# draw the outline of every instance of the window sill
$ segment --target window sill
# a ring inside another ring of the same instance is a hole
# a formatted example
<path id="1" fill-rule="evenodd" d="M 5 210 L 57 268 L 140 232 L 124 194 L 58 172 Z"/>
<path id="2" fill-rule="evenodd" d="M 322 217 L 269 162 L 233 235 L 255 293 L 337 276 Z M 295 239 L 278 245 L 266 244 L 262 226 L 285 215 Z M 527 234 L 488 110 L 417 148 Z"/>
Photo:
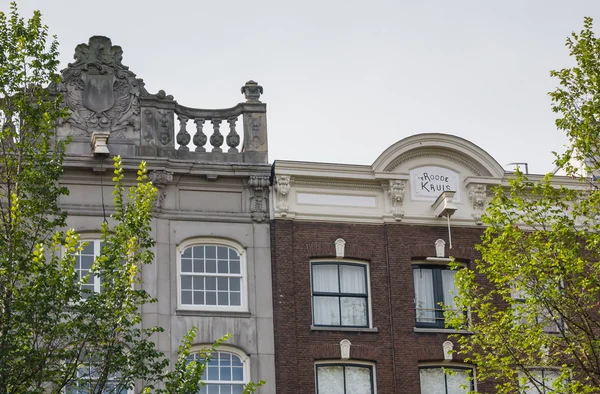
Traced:
<path id="1" fill-rule="evenodd" d="M 428 328 L 414 327 L 414 332 L 419 333 L 432 333 L 453 334 L 472 334 L 472 332 L 467 330 L 445 329 L 447 328 Z"/>
<path id="2" fill-rule="evenodd" d="M 196 310 L 176 309 L 174 313 L 178 316 L 197 316 L 220 317 L 226 317 L 245 318 L 249 318 L 253 315 L 249 312 L 243 311 L 222 311 L 214 310 L 216 311 L 204 310 Z"/>
<path id="3" fill-rule="evenodd" d="M 372 328 L 368 328 L 346 327 L 329 327 L 315 326 L 311 325 L 310 329 L 312 330 L 310 331 L 333 331 L 354 332 L 377 333 L 378 333 L 378 328 L 376 327 Z"/>

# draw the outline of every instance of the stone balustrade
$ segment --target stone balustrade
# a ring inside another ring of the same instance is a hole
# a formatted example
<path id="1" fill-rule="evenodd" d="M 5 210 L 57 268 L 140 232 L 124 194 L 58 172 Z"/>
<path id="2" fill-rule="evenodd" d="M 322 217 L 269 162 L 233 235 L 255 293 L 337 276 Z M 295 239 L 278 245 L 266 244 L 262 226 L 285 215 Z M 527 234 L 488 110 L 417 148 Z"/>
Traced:
<path id="1" fill-rule="evenodd" d="M 145 88 L 144 81 L 122 64 L 123 51 L 121 47 L 113 45 L 109 38 L 101 36 L 90 37 L 89 43 L 77 46 L 74 57 L 75 61 L 62 71 L 62 82 L 51 87 L 58 94 L 63 94 L 65 106 L 70 110 L 70 116 L 57 125 L 58 138 L 69 138 L 73 141 L 68 148 L 68 153 L 77 156 L 94 156 L 119 155 L 126 157 L 161 157 L 210 162 L 233 163 L 268 163 L 268 153 L 266 115 L 266 105 L 260 101 L 263 88 L 254 81 L 248 81 L 241 89 L 246 101 L 225 109 L 202 109 L 183 106 L 162 90 L 155 94 L 149 93 Z"/>

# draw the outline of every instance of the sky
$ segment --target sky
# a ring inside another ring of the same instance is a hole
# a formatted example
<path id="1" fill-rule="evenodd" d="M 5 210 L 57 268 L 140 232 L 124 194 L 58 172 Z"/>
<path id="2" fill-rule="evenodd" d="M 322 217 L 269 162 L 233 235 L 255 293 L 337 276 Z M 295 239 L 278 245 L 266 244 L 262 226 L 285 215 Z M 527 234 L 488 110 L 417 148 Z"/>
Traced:
<path id="1" fill-rule="evenodd" d="M 19 14 L 28 17 L 38 8 L 51 33 L 58 36 L 63 67 L 72 60 L 75 46 L 94 35 L 106 35 L 123 48 L 123 63 L 143 79 L 150 93 L 163 89 L 185 107 L 226 108 L 244 100 L 239 88 L 251 78 L 265 88 L 261 100 L 267 103 L 269 160 L 293 160 L 361 164 L 371 164 L 391 144 L 416 133 L 445 133 L 460 136 L 482 147 L 502 165 L 514 162 L 527 162 L 531 173 L 545 173 L 554 169 L 552 151 L 562 151 L 568 139 L 556 127 L 548 93 L 557 86 L 548 71 L 572 65 L 564 40 L 573 31 L 581 31 L 584 16 L 596 17 L 600 27 L 600 0 L 369 0 L 301 0 L 187 1 L 123 0 L 19 0 Z M 0 11 L 9 11 L 9 1 L 0 0 Z"/>

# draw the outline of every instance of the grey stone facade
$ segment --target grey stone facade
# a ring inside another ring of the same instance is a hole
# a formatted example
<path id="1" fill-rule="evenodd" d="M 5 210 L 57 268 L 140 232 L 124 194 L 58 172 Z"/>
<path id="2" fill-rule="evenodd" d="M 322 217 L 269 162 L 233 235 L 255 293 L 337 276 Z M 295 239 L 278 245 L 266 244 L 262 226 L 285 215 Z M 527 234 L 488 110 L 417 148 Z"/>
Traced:
<path id="1" fill-rule="evenodd" d="M 127 172 L 126 180 L 133 184 L 136 169 L 140 161 L 147 161 L 150 178 L 159 189 L 153 226 L 156 262 L 142 271 L 142 286 L 159 301 L 143 308 L 143 325 L 161 325 L 166 331 L 157 337 L 158 348 L 174 360 L 181 337 L 193 326 L 199 327 L 196 345 L 208 344 L 227 333 L 233 334 L 229 349 L 246 361 L 247 379 L 268 381 L 260 393 L 275 393 L 275 387 L 269 222 L 269 187 L 270 167 L 267 154 L 266 105 L 259 100 L 263 88 L 251 80 L 241 88 L 246 101 L 226 109 L 209 110 L 185 107 L 163 91 L 151 95 L 145 88 L 143 81 L 122 64 L 122 49 L 105 37 L 96 36 L 75 48 L 75 61 L 63 71 L 63 82 L 54 88 L 63 94 L 72 115 L 57 127 L 58 138 L 71 138 L 62 181 L 70 190 L 70 195 L 63 198 L 60 203 L 69 212 L 68 225 L 82 233 L 82 239 L 92 239 L 97 236 L 104 217 L 112 212 L 112 155 L 121 155 Z M 238 307 L 221 306 L 184 305 L 181 294 L 180 273 L 181 255 L 186 245 L 222 245 L 238 251 L 241 261 L 241 303 Z"/>

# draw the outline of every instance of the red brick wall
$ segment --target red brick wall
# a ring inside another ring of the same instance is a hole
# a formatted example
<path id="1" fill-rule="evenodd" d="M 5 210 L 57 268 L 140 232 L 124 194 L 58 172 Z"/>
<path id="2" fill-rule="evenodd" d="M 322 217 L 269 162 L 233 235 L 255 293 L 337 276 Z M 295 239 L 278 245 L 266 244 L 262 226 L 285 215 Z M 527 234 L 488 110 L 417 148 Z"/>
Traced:
<path id="1" fill-rule="evenodd" d="M 435 239 L 445 239 L 447 253 L 456 258 L 464 259 L 472 267 L 472 260 L 479 257 L 473 246 L 478 243 L 482 232 L 481 228 L 452 228 L 453 250 L 448 249 L 448 229 L 444 226 L 436 227 L 398 224 L 375 225 L 310 222 L 276 220 L 271 223 L 271 235 L 277 390 L 278 394 L 315 393 L 314 363 L 319 360 L 340 358 L 339 342 L 343 339 L 351 340 L 351 358 L 375 362 L 378 393 L 420 394 L 418 366 L 419 361 L 443 361 L 442 343 L 448 339 L 445 334 L 414 333 L 413 285 L 411 261 L 420 257 L 435 256 Z M 338 238 L 346 240 L 345 257 L 369 262 L 373 325 L 379 332 L 311 331 L 312 320 L 310 278 L 310 259 L 321 257 L 335 257 L 334 241 Z M 489 388 L 479 384 L 479 392 L 491 392 Z"/>

